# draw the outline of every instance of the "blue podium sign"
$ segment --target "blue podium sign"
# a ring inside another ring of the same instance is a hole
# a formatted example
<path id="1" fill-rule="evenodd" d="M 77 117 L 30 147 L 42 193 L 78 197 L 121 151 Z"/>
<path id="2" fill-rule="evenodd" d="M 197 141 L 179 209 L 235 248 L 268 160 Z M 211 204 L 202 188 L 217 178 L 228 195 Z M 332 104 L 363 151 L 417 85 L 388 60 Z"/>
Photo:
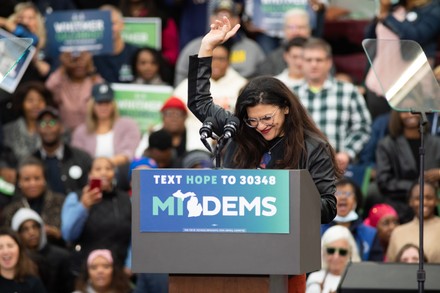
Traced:
<path id="1" fill-rule="evenodd" d="M 288 234 L 290 230 L 289 205 L 289 172 L 285 170 L 243 170 L 159 169 L 140 170 L 140 232 L 197 232 L 230 233 L 259 233 Z"/>

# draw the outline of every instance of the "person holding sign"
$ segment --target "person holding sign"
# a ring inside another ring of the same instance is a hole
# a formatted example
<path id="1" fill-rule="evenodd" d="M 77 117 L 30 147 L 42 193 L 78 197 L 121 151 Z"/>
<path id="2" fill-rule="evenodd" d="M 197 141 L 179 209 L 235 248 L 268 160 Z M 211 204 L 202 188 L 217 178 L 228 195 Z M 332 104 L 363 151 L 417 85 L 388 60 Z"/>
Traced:
<path id="1" fill-rule="evenodd" d="M 320 194 L 321 200 L 321 223 L 331 222 L 336 215 L 335 181 L 340 175 L 335 158 L 335 153 L 326 138 L 313 122 L 295 94 L 276 78 L 265 76 L 252 79 L 241 91 L 237 99 L 234 114 L 213 103 L 210 91 L 211 62 L 214 48 L 232 37 L 239 30 L 239 25 L 232 27 L 227 16 L 212 23 L 210 31 L 203 37 L 198 56 L 191 56 L 188 75 L 188 107 L 200 121 L 205 121 L 206 117 L 211 117 L 215 123 L 215 130 L 223 129 L 232 116 L 236 116 L 241 123 L 237 128 L 236 134 L 231 142 L 227 147 L 225 155 L 225 167 L 248 169 L 262 168 L 277 169 L 307 169 L 311 176 Z M 294 277 L 289 280 L 289 292 L 295 288 L 305 288 L 305 275 Z"/>

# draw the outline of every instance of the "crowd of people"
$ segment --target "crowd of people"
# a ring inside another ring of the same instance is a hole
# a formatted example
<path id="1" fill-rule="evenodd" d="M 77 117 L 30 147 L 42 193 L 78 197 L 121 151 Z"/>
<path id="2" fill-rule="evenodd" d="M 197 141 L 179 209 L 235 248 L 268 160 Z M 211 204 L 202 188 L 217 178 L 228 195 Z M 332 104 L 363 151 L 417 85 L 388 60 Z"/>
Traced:
<path id="1" fill-rule="evenodd" d="M 424 261 L 432 263 L 440 262 L 437 242 L 440 238 L 439 202 L 440 164 L 440 125 L 437 114 L 428 115 L 428 123 L 421 128 L 419 115 L 388 108 L 376 80 L 354 84 L 349 72 L 340 72 L 333 61 L 334 49 L 323 36 L 326 20 L 349 16 L 348 12 L 332 4 L 333 0 L 304 0 L 280 5 L 285 9 L 271 15 L 260 14 L 267 8 L 261 1 L 227 0 L 200 1 L 144 0 L 84 1 L 76 0 L 27 2 L 8 0 L 1 12 L 0 28 L 17 36 L 31 38 L 36 52 L 14 92 L 0 91 L 0 287 L 13 292 L 168 292 L 167 274 L 135 273 L 131 272 L 131 173 L 134 168 L 214 168 L 215 160 L 200 139 L 199 130 L 206 118 L 212 118 L 218 136 L 232 116 L 238 117 L 237 134 L 222 152 L 223 167 L 246 169 L 307 169 L 319 191 L 321 202 L 321 244 L 322 270 L 307 275 L 289 277 L 289 292 L 335 292 L 348 262 L 372 261 L 381 262 L 418 262 L 418 223 L 422 217 L 425 222 Z M 440 0 L 380 0 L 377 13 L 371 21 L 365 36 L 378 38 L 385 33 L 399 39 L 410 39 L 420 43 L 434 71 L 440 36 Z M 93 55 L 89 52 L 62 52 L 56 57 L 48 55 L 44 19 L 51 11 L 97 9 L 111 12 L 113 50 L 110 54 Z M 143 133 L 134 118 L 120 115 L 112 83 L 129 83 L 147 87 L 151 85 L 172 87 L 173 91 L 160 108 L 161 122 Z M 158 17 L 161 23 L 161 50 L 129 44 L 123 38 L 124 17 Z M 421 171 L 418 158 L 423 128 L 426 162 Z M 423 171 L 424 208 L 422 216 L 419 209 L 420 175 Z M 281 8 L 272 3 L 271 12 Z M 207 142 L 214 148 L 215 140 Z"/>

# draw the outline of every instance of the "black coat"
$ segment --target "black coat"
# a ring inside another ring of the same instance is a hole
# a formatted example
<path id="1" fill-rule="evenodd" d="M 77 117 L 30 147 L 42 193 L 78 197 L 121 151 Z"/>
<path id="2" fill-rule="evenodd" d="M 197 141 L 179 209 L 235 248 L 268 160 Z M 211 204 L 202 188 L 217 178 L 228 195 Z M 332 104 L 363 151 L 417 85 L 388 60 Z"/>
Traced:
<path id="1" fill-rule="evenodd" d="M 67 144 L 64 144 L 64 154 L 63 159 L 59 162 L 60 166 L 61 172 L 60 176 L 65 188 L 64 194 L 67 195 L 68 193 L 80 190 L 88 183 L 88 174 L 90 170 L 92 162 L 92 159 L 89 154 L 77 148 L 71 146 Z M 81 175 L 76 178 L 71 171 L 74 166 L 79 167 L 82 171 Z M 34 153 L 35 157 L 42 159 L 41 151 L 39 150 Z M 49 186 L 51 186 L 50 178 L 46 176 L 48 181 Z"/>
<path id="2" fill-rule="evenodd" d="M 414 158 L 409 142 L 403 135 L 395 138 L 388 135 L 379 142 L 376 152 L 376 177 L 377 183 L 382 194 L 386 197 L 396 200 L 406 202 L 408 193 L 411 186 L 419 177 L 418 167 L 419 163 L 418 158 Z M 440 138 L 425 134 L 425 170 L 436 168 L 440 168 Z"/>
<path id="3" fill-rule="evenodd" d="M 307 136 L 305 142 L 307 153 L 300 162 L 298 169 L 307 169 L 309 172 L 321 196 L 321 223 L 328 223 L 333 220 L 336 215 L 336 199 L 334 195 L 336 189 L 335 184 L 335 168 L 331 159 L 328 144 L 318 138 Z M 233 115 L 232 113 L 214 104 L 213 104 L 209 89 L 210 86 L 209 79 L 211 72 L 211 58 L 198 58 L 192 55 L 190 59 L 188 80 L 188 107 L 196 116 L 199 120 L 203 121 L 208 117 L 212 117 L 216 121 L 216 125 L 222 129 L 229 117 Z M 284 151 L 282 147 L 278 147 L 272 151 L 272 161 L 283 158 Z M 234 148 L 233 140 L 229 147 Z"/>

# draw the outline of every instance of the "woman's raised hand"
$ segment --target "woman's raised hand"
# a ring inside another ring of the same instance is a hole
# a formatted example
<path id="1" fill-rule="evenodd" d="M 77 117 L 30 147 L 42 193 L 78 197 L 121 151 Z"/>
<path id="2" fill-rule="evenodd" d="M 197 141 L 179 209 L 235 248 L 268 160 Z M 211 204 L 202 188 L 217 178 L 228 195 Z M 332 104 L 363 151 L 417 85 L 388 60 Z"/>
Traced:
<path id="1" fill-rule="evenodd" d="M 198 57 L 205 57 L 212 56 L 212 52 L 215 47 L 220 44 L 226 41 L 233 36 L 234 36 L 240 27 L 239 23 L 232 28 L 229 19 L 225 16 L 220 20 L 215 20 L 215 22 L 210 25 L 210 31 L 203 37 L 201 45 L 199 52 Z"/>

